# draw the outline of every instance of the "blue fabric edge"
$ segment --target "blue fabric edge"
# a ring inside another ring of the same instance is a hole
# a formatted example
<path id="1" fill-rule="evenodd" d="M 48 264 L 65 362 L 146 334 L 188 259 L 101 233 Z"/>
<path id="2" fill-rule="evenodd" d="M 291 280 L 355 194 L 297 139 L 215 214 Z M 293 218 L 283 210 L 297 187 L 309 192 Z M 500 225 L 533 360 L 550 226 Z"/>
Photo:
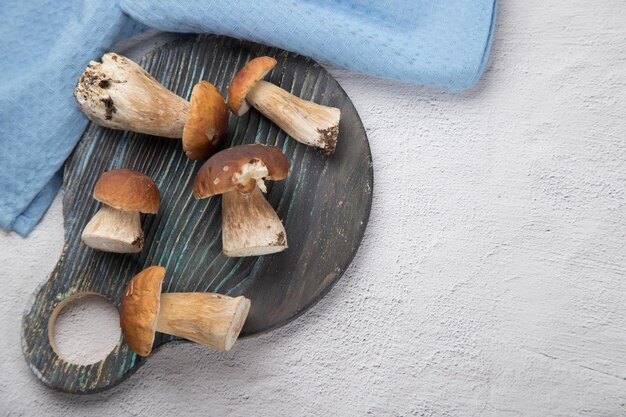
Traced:
<path id="1" fill-rule="evenodd" d="M 21 236 L 26 237 L 35 227 L 41 220 L 47 211 L 62 185 L 63 177 L 64 164 L 51 178 L 33 200 L 25 211 L 18 216 L 10 228 Z"/>
<path id="2" fill-rule="evenodd" d="M 490 27 L 484 49 L 481 62 L 479 67 L 473 80 L 464 88 L 459 89 L 464 91 L 473 87 L 479 82 L 481 77 L 484 72 L 489 61 L 491 48 L 493 43 L 494 35 L 496 27 L 496 20 L 498 4 L 498 0 L 494 0 L 492 8 L 492 11 Z"/>

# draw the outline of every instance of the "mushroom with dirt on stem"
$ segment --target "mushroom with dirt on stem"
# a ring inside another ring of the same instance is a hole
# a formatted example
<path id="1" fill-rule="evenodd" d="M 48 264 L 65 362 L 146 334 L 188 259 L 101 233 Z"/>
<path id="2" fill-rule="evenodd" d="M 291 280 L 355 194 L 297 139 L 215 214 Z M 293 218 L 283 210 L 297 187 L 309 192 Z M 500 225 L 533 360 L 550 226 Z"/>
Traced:
<path id="1" fill-rule="evenodd" d="M 104 173 L 96 182 L 93 193 L 94 199 L 101 202 L 102 206 L 85 227 L 80 239 L 89 247 L 103 251 L 121 253 L 136 253 L 142 250 L 144 242 L 143 231 L 141 227 L 140 213 L 156 213 L 160 206 L 160 196 L 159 191 L 152 179 L 146 175 L 130 169 L 116 169 Z"/>
<path id="2" fill-rule="evenodd" d="M 239 116 L 245 114 L 249 109 L 251 105 L 277 125 L 290 136 L 304 144 L 322 149 L 325 154 L 332 154 L 336 147 L 339 131 L 339 123 L 341 115 L 340 109 L 321 105 L 300 98 L 271 83 L 261 80 L 273 69 L 277 62 L 274 58 L 263 56 L 249 61 L 234 77 L 228 89 L 228 104 L 232 112 Z"/>
<path id="3" fill-rule="evenodd" d="M 201 167 L 195 178 L 193 188 L 194 198 L 200 199 L 222 194 L 222 234 L 223 254 L 233 257 L 266 255 L 282 251 L 288 247 L 285 229 L 277 214 L 261 192 L 266 192 L 264 180 L 280 180 L 285 178 L 289 171 L 289 164 L 284 154 L 276 147 L 257 144 L 237 146 L 223 150 L 215 154 Z"/>
<path id="4" fill-rule="evenodd" d="M 207 157 L 216 150 L 226 135 L 228 122 L 228 110 L 223 96 L 212 84 L 204 80 L 195 85 L 192 91 L 190 102 L 169 91 L 140 66 L 129 59 L 116 53 L 108 53 L 102 56 L 101 62 L 91 61 L 81 76 L 73 92 L 78 105 L 91 121 L 101 126 L 170 138 L 182 138 L 182 146 L 188 157 L 195 160 Z"/>
<path id="5" fill-rule="evenodd" d="M 151 353 L 156 331 L 187 339 L 206 346 L 223 351 L 229 351 L 237 339 L 247 317 L 250 307 L 250 300 L 242 296 L 234 297 L 213 293 L 186 292 L 161 293 L 162 283 L 166 273 L 165 267 L 153 266 L 143 270 L 130 281 L 121 300 L 120 323 L 125 340 L 132 350 L 140 356 L 147 356 Z"/>

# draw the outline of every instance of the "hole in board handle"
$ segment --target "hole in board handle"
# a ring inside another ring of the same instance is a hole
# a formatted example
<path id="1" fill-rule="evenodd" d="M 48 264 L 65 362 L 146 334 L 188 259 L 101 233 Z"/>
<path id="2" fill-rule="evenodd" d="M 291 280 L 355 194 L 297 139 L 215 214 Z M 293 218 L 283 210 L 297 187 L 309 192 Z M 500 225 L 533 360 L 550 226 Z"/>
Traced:
<path id="1" fill-rule="evenodd" d="M 103 360 L 121 343 L 121 330 L 119 324 L 119 313 L 112 303 L 100 294 L 92 292 L 82 292 L 70 296 L 57 305 L 50 316 L 48 330 L 49 341 L 55 353 L 63 360 L 70 363 L 80 365 L 89 365 Z"/>

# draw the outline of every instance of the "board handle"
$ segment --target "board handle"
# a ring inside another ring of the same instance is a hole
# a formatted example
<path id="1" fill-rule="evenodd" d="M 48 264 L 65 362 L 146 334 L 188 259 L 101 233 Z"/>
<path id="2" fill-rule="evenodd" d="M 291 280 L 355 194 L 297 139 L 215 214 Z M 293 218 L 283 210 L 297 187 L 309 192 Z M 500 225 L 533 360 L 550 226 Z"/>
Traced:
<path id="1" fill-rule="evenodd" d="M 59 355 L 54 339 L 54 324 L 60 312 L 70 303 L 84 296 L 97 295 L 109 300 L 119 309 L 119 302 L 113 297 L 80 286 L 80 282 L 90 281 L 77 279 L 72 287 L 59 288 L 59 284 L 66 281 L 56 279 L 64 268 L 66 259 L 64 251 L 55 269 L 45 283 L 35 292 L 32 304 L 23 315 L 21 331 L 22 348 L 25 359 L 32 371 L 41 382 L 54 389 L 70 393 L 83 394 L 92 393 L 109 388 L 119 383 L 140 366 L 144 359 L 132 352 L 121 336 L 114 348 L 105 358 L 92 364 L 84 365 L 69 362 Z"/>

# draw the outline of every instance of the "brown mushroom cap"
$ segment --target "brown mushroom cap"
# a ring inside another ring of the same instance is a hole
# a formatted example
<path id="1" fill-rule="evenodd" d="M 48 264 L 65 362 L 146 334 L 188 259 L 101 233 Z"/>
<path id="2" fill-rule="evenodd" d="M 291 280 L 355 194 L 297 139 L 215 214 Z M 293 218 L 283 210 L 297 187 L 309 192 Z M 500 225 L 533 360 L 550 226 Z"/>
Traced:
<path id="1" fill-rule="evenodd" d="M 104 173 L 95 184 L 93 195 L 95 199 L 114 208 L 127 211 L 136 211 L 144 213 L 156 213 L 160 205 L 160 198 L 159 191 L 152 179 L 146 175 L 136 171 L 128 169 L 116 169 Z"/>
<path id="2" fill-rule="evenodd" d="M 228 110 L 224 98 L 214 85 L 204 80 L 194 86 L 191 97 L 189 111 L 183 132 L 182 143 L 183 148 L 189 158 L 193 160 L 201 159 L 208 156 L 215 151 L 226 135 L 228 124 Z"/>
<path id="3" fill-rule="evenodd" d="M 147 356 L 151 352 L 154 339 L 159 311 L 160 299 L 162 282 L 166 272 L 165 268 L 158 266 L 152 266 L 135 275 L 128 285 L 121 302 L 120 323 L 126 342 L 135 353 L 142 356 Z"/>
<path id="4" fill-rule="evenodd" d="M 240 182 L 245 169 L 254 166 L 260 166 L 267 169 L 267 173 L 264 178 L 270 180 L 280 180 L 285 178 L 289 171 L 289 164 L 284 154 L 277 147 L 258 144 L 251 144 L 232 147 L 219 152 L 212 156 L 201 168 L 196 175 L 193 188 L 193 192 L 196 199 L 205 198 L 234 190 L 244 192 L 253 189 L 255 177 L 244 183 Z"/>
<path id="5" fill-rule="evenodd" d="M 228 104 L 232 112 L 239 116 L 241 116 L 247 112 L 250 106 L 245 99 L 250 89 L 270 71 L 272 70 L 277 63 L 276 59 L 266 56 L 261 56 L 250 61 L 236 74 L 231 83 L 228 90 Z"/>

